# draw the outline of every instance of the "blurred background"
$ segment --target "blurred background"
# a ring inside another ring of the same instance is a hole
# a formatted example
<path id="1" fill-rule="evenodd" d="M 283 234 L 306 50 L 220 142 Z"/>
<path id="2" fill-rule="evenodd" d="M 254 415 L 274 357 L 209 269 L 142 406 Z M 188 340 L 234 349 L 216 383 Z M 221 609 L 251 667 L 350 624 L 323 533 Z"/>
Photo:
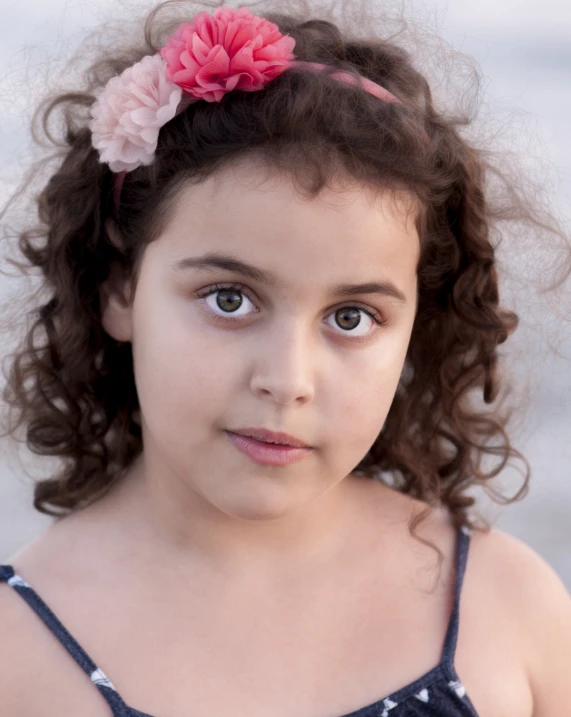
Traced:
<path id="1" fill-rule="evenodd" d="M 429 3 L 408 2 L 408 11 L 434 28 L 455 48 L 474 57 L 483 72 L 481 116 L 485 122 L 491 118 L 510 146 L 520 151 L 532 179 L 542 186 L 553 207 L 565 223 L 571 218 L 571 4 L 565 5 L 558 0 L 480 0 L 476 3 L 465 0 L 433 1 Z M 508 243 L 497 254 L 506 270 L 517 265 L 518 280 L 503 284 L 502 303 L 520 314 L 521 326 L 501 352 L 519 382 L 515 395 L 526 406 L 515 419 L 511 435 L 513 445 L 526 456 L 532 469 L 529 493 L 523 500 L 508 506 L 497 505 L 482 494 L 477 495 L 482 514 L 496 526 L 528 543 L 551 565 L 571 591 L 571 297 L 571 287 L 568 282 L 564 301 L 555 307 L 531 285 L 536 275 L 544 273 L 541 262 L 558 262 L 557 255 L 544 253 L 541 246 Z M 64 64 L 90 29 L 107 18 L 119 14 L 128 18 L 136 11 L 149 8 L 153 3 L 143 0 L 0 0 L 0 206 L 4 204 L 30 162 L 29 123 L 37 95 L 69 78 L 60 76 Z M 17 457 L 12 440 L 1 439 L 0 448 L 0 561 L 41 532 L 51 520 L 32 509 L 32 483 L 28 473 L 38 476 L 50 471 L 45 458 L 40 464 L 31 456 Z M 516 462 L 503 470 L 496 484 L 513 495 L 521 483 L 522 465 Z M 0 298 L 8 302 L 15 281 L 0 277 Z M 1 354 L 3 359 L 11 345 L 6 337 Z"/>

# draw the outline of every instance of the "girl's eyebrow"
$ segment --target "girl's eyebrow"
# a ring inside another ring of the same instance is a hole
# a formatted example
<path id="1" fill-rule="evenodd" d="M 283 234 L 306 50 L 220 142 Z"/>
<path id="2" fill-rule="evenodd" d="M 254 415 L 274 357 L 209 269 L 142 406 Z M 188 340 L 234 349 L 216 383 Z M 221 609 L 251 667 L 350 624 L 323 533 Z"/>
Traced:
<path id="1" fill-rule="evenodd" d="M 214 268 L 235 272 L 269 287 L 275 287 L 277 283 L 276 277 L 269 272 L 253 266 L 229 255 L 211 252 L 197 257 L 189 257 L 176 261 L 173 265 L 175 272 L 183 272 L 189 269 L 199 269 L 207 272 Z M 378 294 L 392 297 L 403 305 L 407 305 L 407 298 L 403 291 L 389 280 L 382 280 L 356 284 L 340 284 L 333 287 L 331 292 L 332 296 L 344 296 L 358 294 Z"/>

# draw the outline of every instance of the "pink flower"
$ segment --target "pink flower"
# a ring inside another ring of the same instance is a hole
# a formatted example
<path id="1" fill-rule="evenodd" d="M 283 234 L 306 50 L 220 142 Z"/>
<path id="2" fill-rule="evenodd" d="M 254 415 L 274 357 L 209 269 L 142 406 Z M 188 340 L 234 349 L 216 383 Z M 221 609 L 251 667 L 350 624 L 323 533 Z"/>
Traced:
<path id="1" fill-rule="evenodd" d="M 295 39 L 281 34 L 277 25 L 253 14 L 245 8 L 217 7 L 212 16 L 207 12 L 198 13 L 190 23 L 183 22 L 159 52 L 166 62 L 168 79 L 181 87 L 193 97 L 211 102 L 219 102 L 226 92 L 236 89 L 246 91 L 256 91 L 283 72 L 294 57 L 292 51 L 295 45 Z"/>
<path id="2" fill-rule="evenodd" d="M 103 89 L 96 92 L 96 101 L 91 109 L 92 120 L 90 124 L 93 145 L 100 152 L 100 161 L 108 164 L 112 172 L 130 171 L 141 165 L 147 165 L 153 162 L 160 128 L 175 115 L 182 96 L 181 88 L 167 79 L 164 60 L 158 54 L 144 57 L 141 61 L 128 68 L 119 76 L 112 78 Z"/>

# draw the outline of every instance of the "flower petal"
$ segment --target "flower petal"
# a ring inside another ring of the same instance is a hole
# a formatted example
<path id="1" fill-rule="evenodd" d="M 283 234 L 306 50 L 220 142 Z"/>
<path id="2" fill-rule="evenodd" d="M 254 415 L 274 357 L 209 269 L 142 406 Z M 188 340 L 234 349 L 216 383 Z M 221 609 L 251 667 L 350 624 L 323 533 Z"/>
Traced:
<path id="1" fill-rule="evenodd" d="M 286 69 L 290 60 L 294 59 L 293 51 L 295 39 L 281 34 L 277 25 L 253 14 L 246 8 L 217 7 L 212 15 L 205 11 L 197 14 L 191 23 L 182 23 L 159 52 L 167 64 L 167 77 L 193 97 L 213 101 L 220 101 L 225 92 L 235 89 L 250 91 L 260 89 Z M 188 72 L 192 59 L 192 72 Z"/>
<path id="2" fill-rule="evenodd" d="M 140 62 L 125 70 L 120 76 L 112 78 L 101 92 L 97 92 L 96 100 L 91 109 L 92 120 L 89 125 L 92 133 L 92 143 L 99 152 L 101 161 L 108 163 L 112 171 L 132 170 L 138 166 L 152 162 L 158 138 L 159 129 L 175 115 L 182 96 L 181 88 L 167 80 L 165 61 L 157 54 L 152 56 L 145 56 Z"/>

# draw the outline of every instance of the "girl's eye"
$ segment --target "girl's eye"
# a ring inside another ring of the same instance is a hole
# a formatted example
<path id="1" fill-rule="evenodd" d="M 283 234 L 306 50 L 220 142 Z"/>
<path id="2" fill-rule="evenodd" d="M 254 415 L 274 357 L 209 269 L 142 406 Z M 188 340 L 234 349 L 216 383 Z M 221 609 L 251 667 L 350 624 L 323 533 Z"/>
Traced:
<path id="1" fill-rule="evenodd" d="M 385 323 L 379 315 L 375 315 L 372 311 L 356 306 L 347 306 L 336 310 L 328 316 L 333 317 L 337 327 L 343 328 L 343 332 L 351 337 L 363 338 L 367 336 L 371 331 L 373 324 L 381 325 Z M 363 323 L 363 317 L 365 317 L 365 321 Z"/>
<path id="2" fill-rule="evenodd" d="M 196 294 L 204 298 L 206 304 L 211 312 L 218 318 L 228 319 L 233 320 L 247 315 L 248 311 L 241 311 L 244 305 L 244 298 L 253 305 L 253 302 L 248 298 L 244 288 L 237 286 L 225 286 L 215 285 Z"/>
<path id="3" fill-rule="evenodd" d="M 225 321 L 232 321 L 246 316 L 250 313 L 257 313 L 258 309 L 253 312 L 241 309 L 247 309 L 244 299 L 254 306 L 248 295 L 248 290 L 241 285 L 221 285 L 217 284 L 195 293 L 197 297 L 203 298 L 209 310 L 215 318 Z M 350 337 L 363 338 L 370 334 L 372 323 L 383 326 L 386 322 L 378 312 L 358 305 L 339 307 L 327 317 L 333 317 L 337 328 L 342 329 L 342 333 Z"/>

